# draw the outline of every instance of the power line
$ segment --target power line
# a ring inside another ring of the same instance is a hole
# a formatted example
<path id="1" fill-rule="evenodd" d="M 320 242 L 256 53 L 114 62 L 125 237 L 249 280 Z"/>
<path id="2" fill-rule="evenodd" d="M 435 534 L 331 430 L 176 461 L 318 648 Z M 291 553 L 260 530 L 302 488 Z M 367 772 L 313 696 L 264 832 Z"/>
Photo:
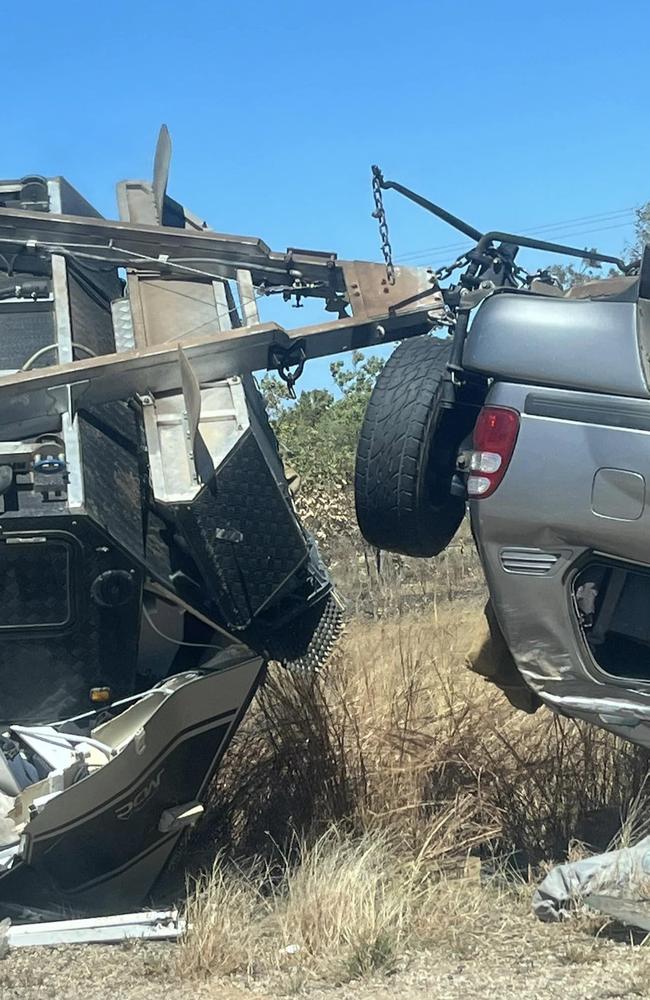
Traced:
<path id="1" fill-rule="evenodd" d="M 578 236 L 583 236 L 594 235 L 598 233 L 616 229 L 625 228 L 630 224 L 626 222 L 611 225 L 606 227 L 601 227 L 597 229 L 587 230 L 576 232 L 554 234 L 555 240 L 563 240 Z M 430 265 L 435 268 L 443 266 L 449 263 L 449 257 L 444 258 L 440 258 L 434 263 Z M 524 248 L 529 250 L 531 248 Z"/>
<path id="2" fill-rule="evenodd" d="M 621 226 L 629 224 L 632 220 L 630 213 L 634 213 L 635 208 L 627 208 L 609 212 L 584 216 L 544 225 L 523 227 L 525 232 L 534 235 L 548 234 L 564 227 L 571 227 L 572 231 L 576 225 L 602 221 L 607 222 L 627 216 L 626 222 L 620 222 Z M 400 255 L 399 260 L 404 262 L 418 258 L 445 253 L 460 252 L 467 248 L 467 241 L 461 243 L 457 242 L 452 244 L 441 245 L 408 252 Z M 610 227 L 604 227 L 596 229 L 592 229 L 585 231 L 589 233 L 599 232 Z M 581 234 L 582 228 L 575 230 L 575 234 Z M 565 238 L 561 235 L 555 238 Z"/>
<path id="3" fill-rule="evenodd" d="M 614 228 L 622 228 L 629 227 L 633 221 L 630 216 L 610 226 L 569 229 L 569 230 L 549 229 L 545 230 L 526 227 L 524 234 L 531 236 L 538 236 L 557 241 L 573 236 L 596 234 Z M 441 248 L 431 248 L 429 252 L 422 251 L 417 255 L 413 254 L 407 259 L 400 257 L 399 261 L 407 264 L 414 263 L 423 259 L 430 260 L 433 253 L 437 256 L 444 251 L 446 260 L 451 255 L 457 255 L 472 245 L 465 242 Z"/>
<path id="4" fill-rule="evenodd" d="M 538 233 L 547 232 L 568 226 L 572 227 L 580 223 L 588 223 L 600 221 L 604 221 L 628 215 L 634 211 L 633 207 L 605 213 L 580 217 L 549 224 L 524 227 L 525 231 Z M 454 243 L 434 247 L 424 248 L 418 251 L 408 252 L 401 256 L 405 258 L 443 251 L 449 251 L 464 247 L 466 243 Z"/>

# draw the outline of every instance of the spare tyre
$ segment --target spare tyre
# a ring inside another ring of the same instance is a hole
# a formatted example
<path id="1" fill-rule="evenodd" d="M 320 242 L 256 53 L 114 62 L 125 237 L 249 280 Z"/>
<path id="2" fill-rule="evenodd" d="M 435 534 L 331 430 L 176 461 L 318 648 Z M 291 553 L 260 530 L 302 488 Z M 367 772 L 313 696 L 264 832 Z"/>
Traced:
<path id="1" fill-rule="evenodd" d="M 363 421 L 357 451 L 355 478 L 355 501 L 358 523 L 364 538 L 376 548 L 412 556 L 432 556 L 441 552 L 451 541 L 465 514 L 465 499 L 450 492 L 460 445 L 472 428 L 477 410 L 445 406 L 442 402 L 443 379 L 451 350 L 451 341 L 423 336 L 404 341 L 394 352 L 381 372 L 371 395 Z"/>

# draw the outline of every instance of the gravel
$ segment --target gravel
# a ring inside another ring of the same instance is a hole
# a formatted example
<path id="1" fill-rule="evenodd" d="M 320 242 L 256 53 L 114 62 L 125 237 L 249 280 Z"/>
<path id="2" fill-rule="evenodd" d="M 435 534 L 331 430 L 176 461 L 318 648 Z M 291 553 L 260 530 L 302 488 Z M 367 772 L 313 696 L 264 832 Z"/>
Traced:
<path id="1" fill-rule="evenodd" d="M 564 1000 L 614 1000 L 618 998 L 650 997 L 650 947 L 631 942 L 629 932 L 612 933 L 608 927 L 598 933 L 581 924 L 541 925 L 529 915 L 508 923 L 508 927 L 487 927 L 481 942 L 468 942 L 466 954 L 450 955 L 439 949 L 404 957 L 401 968 L 392 975 L 336 984 L 314 981 L 296 965 L 269 976 L 250 975 L 196 982 L 184 982 L 176 970 L 175 946 L 163 942 L 114 946 L 78 946 L 14 951 L 0 963 L 0 1000 L 160 1000 L 167 995 L 174 1000 L 273 1000 L 283 996 L 303 996 L 311 1000 L 473 1000 L 548 1000 L 559 996 Z"/>

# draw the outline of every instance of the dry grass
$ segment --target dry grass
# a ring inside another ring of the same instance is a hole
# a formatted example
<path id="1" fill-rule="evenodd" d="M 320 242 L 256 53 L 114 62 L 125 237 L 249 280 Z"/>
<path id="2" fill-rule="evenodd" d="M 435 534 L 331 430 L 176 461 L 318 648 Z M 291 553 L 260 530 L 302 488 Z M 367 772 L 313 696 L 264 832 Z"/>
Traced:
<path id="1" fill-rule="evenodd" d="M 213 795 L 210 824 L 194 850 L 219 842 L 225 846 L 212 870 L 193 883 L 187 906 L 192 928 L 179 950 L 179 963 L 184 975 L 283 973 L 297 988 L 314 977 L 338 981 L 397 968 L 406 956 L 426 947 L 465 959 L 512 935 L 528 906 L 529 867 L 563 857 L 580 842 L 604 849 L 634 801 L 627 826 L 638 824 L 647 758 L 641 751 L 585 724 L 558 719 L 545 709 L 530 717 L 514 711 L 498 691 L 465 668 L 464 659 L 480 621 L 481 601 L 438 602 L 428 613 L 353 620 L 325 676 L 295 677 L 274 670 L 235 742 Z M 599 953 L 588 941 L 561 955 L 564 963 L 596 960 Z M 460 878 L 470 855 L 482 862 L 483 880 Z"/>
<path id="2" fill-rule="evenodd" d="M 435 614 L 352 621 L 326 674 L 313 679 L 274 671 L 236 739 L 215 791 L 211 812 L 219 841 L 242 855 L 271 854 L 279 844 L 284 850 L 289 831 L 317 835 L 334 822 L 358 833 L 379 828 L 400 836 L 409 849 L 417 850 L 425 840 L 435 863 L 451 862 L 471 850 L 517 852 L 522 865 L 562 856 L 573 838 L 604 849 L 642 785 L 647 768 L 647 754 L 587 724 L 557 718 L 545 709 L 530 717 L 513 710 L 498 690 L 465 668 L 464 659 L 480 621 L 481 603 L 478 599 L 442 604 Z"/>
<path id="3" fill-rule="evenodd" d="M 419 559 L 370 549 L 355 532 L 351 538 L 348 532 L 328 540 L 327 561 L 347 602 L 352 615 L 370 618 L 383 618 L 421 611 L 426 614 L 434 613 L 447 602 L 463 600 L 482 593 L 484 586 L 483 573 L 471 535 L 468 522 L 464 522 L 454 540 L 437 559 Z"/>
<path id="4" fill-rule="evenodd" d="M 475 880 L 441 878 L 431 867 L 426 850 L 411 855 L 386 831 L 366 832 L 353 839 L 341 828 L 332 827 L 313 841 L 297 838 L 291 855 L 280 865 L 259 860 L 242 868 L 220 856 L 210 872 L 196 880 L 189 893 L 187 915 L 192 929 L 180 945 L 178 960 L 182 975 L 201 977 L 239 972 L 257 976 L 281 972 L 296 982 L 317 979 L 339 982 L 362 977 L 378 971 L 393 973 L 403 964 L 404 955 L 421 948 L 444 948 L 447 955 L 468 958 L 481 951 L 487 921 L 506 926 L 521 916 L 520 895 L 512 888 L 481 885 Z"/>

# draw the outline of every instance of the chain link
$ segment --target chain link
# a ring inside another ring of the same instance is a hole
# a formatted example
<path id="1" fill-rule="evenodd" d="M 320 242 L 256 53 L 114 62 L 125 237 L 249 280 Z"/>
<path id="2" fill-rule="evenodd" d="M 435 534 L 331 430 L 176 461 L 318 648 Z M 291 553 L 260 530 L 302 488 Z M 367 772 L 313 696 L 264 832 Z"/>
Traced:
<path id="1" fill-rule="evenodd" d="M 382 187 L 383 176 L 379 167 L 375 165 L 372 169 L 372 187 L 375 209 L 372 215 L 378 222 L 382 252 L 384 257 L 388 282 L 392 285 L 395 284 L 395 269 L 392 257 L 392 249 L 389 237 L 386 215 L 383 203 Z"/>
<path id="2" fill-rule="evenodd" d="M 435 270 L 435 276 L 438 283 L 439 283 L 449 278 L 454 271 L 464 266 L 468 263 L 468 259 L 466 255 L 461 255 L 451 264 Z"/>
<path id="3" fill-rule="evenodd" d="M 385 261 L 387 277 L 390 284 L 395 284 L 395 268 L 392 256 L 392 249 L 389 237 L 385 208 L 384 209 L 382 189 L 384 181 L 382 172 L 376 164 L 372 166 L 372 187 L 375 209 L 372 215 L 378 222 L 382 251 Z M 463 266 L 468 262 L 466 255 L 461 255 L 451 264 L 439 269 L 435 273 L 438 283 L 450 277 L 453 272 Z"/>

